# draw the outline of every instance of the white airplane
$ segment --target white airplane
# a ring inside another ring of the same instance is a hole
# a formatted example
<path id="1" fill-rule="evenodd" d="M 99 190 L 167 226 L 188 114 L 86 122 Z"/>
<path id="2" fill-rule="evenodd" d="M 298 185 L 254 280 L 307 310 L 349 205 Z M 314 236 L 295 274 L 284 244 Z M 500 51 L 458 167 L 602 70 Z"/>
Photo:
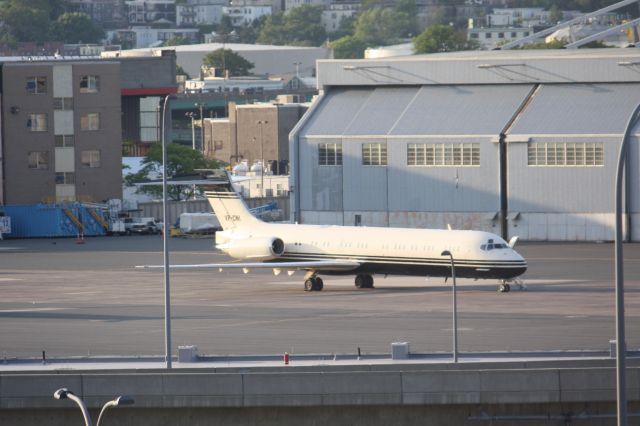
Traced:
<path id="1" fill-rule="evenodd" d="M 217 268 L 221 271 L 227 268 L 238 268 L 247 274 L 251 269 L 264 268 L 272 269 L 276 276 L 285 270 L 290 275 L 299 270 L 307 271 L 304 277 L 304 291 L 322 291 L 324 282 L 318 275 L 355 275 L 355 287 L 360 288 L 373 288 L 374 274 L 437 277 L 451 277 L 451 260 L 447 250 L 454 259 L 456 277 L 480 279 L 500 279 L 499 292 L 509 292 L 511 282 L 522 283 L 517 278 L 527 270 L 527 262 L 514 249 L 517 237 L 507 243 L 497 235 L 483 231 L 418 229 L 266 223 L 253 216 L 241 198 L 228 183 L 215 191 L 206 191 L 205 194 L 223 229 L 216 233 L 216 247 L 242 262 L 236 263 L 185 265 L 171 265 L 171 268 Z"/>

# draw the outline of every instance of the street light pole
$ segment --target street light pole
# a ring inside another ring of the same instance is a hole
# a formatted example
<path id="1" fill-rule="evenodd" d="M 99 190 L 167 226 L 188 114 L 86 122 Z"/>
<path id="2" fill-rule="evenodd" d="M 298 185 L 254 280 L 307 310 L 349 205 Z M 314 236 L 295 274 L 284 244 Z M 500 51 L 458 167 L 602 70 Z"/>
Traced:
<path id="1" fill-rule="evenodd" d="M 87 408 L 83 401 L 71 391 L 66 388 L 61 388 L 54 392 L 54 398 L 59 400 L 62 399 L 69 399 L 73 401 L 78 405 L 82 412 L 85 423 L 85 426 L 92 426 L 91 418 Z M 134 404 L 134 399 L 128 396 L 118 396 L 118 397 L 104 404 L 99 414 L 96 426 L 99 426 L 104 413 L 108 408 L 124 405 L 130 405 Z"/>
<path id="2" fill-rule="evenodd" d="M 83 401 L 77 396 L 66 388 L 61 388 L 54 392 L 54 398 L 59 400 L 62 399 L 69 399 L 76 403 L 82 412 L 83 417 L 85 422 L 85 426 L 92 426 L 92 423 L 90 415 Z"/>
<path id="3" fill-rule="evenodd" d="M 162 113 L 162 159 L 163 169 L 162 178 L 163 200 L 163 246 L 164 268 L 164 293 L 165 315 L 165 353 L 166 369 L 172 369 L 172 355 L 171 350 L 172 346 L 171 337 L 171 320 L 170 297 L 170 284 L 169 261 L 168 238 L 169 231 L 168 216 L 167 189 L 167 178 L 168 168 L 166 144 L 166 126 L 165 121 L 169 100 L 173 98 L 172 95 L 168 95 L 164 98 Z"/>
<path id="4" fill-rule="evenodd" d="M 451 272 L 453 284 L 452 292 L 453 296 L 452 304 L 453 304 L 453 343 L 453 362 L 456 363 L 458 362 L 457 337 L 457 309 L 456 286 L 455 265 L 453 255 L 449 250 L 446 250 L 441 253 L 441 256 L 449 256 L 451 264 Z"/>
<path id="5" fill-rule="evenodd" d="M 130 405 L 134 404 L 134 399 L 128 396 L 119 396 L 112 400 L 107 402 L 102 408 L 99 414 L 98 419 L 95 426 L 100 426 L 100 422 L 103 416 L 104 412 L 108 409 L 112 407 L 117 407 L 123 405 Z"/>
<path id="6" fill-rule="evenodd" d="M 640 118 L 640 103 L 632 113 L 628 121 L 620 148 L 617 167 L 615 195 L 615 263 L 616 299 L 615 303 L 616 315 L 616 358 L 617 418 L 619 426 L 627 426 L 626 370 L 626 348 L 624 304 L 623 238 L 622 231 L 622 203 L 623 171 L 628 152 L 629 140 L 631 136 L 631 132 Z"/>
<path id="7" fill-rule="evenodd" d="M 261 197 L 264 198 L 265 191 L 264 190 L 264 157 L 263 146 L 264 142 L 263 137 L 263 124 L 268 124 L 268 120 L 258 120 L 257 123 L 260 127 L 261 152 Z"/>

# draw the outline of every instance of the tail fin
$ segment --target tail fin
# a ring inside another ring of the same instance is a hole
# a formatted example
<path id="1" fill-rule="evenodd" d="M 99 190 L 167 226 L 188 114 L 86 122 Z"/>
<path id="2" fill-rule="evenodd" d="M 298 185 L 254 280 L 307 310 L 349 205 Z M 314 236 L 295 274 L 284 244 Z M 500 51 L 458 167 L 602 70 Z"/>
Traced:
<path id="1" fill-rule="evenodd" d="M 259 224 L 263 222 L 253 216 L 240 196 L 233 191 L 229 192 L 206 191 L 205 194 L 223 230 L 236 229 Z"/>

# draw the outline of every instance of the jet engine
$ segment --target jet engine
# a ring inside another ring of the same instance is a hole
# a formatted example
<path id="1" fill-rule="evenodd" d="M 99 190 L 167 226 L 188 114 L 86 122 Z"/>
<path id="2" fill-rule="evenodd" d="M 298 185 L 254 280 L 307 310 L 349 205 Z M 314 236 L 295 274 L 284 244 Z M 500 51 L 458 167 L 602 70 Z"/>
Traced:
<path id="1" fill-rule="evenodd" d="M 280 238 L 274 237 L 259 237 L 243 239 L 232 240 L 219 247 L 231 256 L 235 258 L 245 259 L 268 260 L 279 257 L 285 252 L 285 244 Z"/>

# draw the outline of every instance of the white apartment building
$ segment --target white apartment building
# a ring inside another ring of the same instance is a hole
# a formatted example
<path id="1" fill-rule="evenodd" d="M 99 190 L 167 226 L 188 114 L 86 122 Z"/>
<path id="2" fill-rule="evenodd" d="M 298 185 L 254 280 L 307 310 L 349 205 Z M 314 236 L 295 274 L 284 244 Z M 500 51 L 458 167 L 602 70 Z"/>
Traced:
<path id="1" fill-rule="evenodd" d="M 184 4 L 176 4 L 176 24 L 180 27 L 193 27 L 199 25 L 208 25 L 220 23 L 223 13 L 223 6 L 228 3 L 224 0 L 188 0 L 188 2 Z"/>
<path id="2" fill-rule="evenodd" d="M 134 28 L 116 30 L 107 32 L 107 39 L 112 40 L 116 39 L 129 41 L 136 48 L 143 48 L 154 47 L 174 37 L 179 37 L 187 39 L 194 43 L 198 42 L 199 32 L 197 29 L 162 29 L 146 27 L 132 27 Z"/>
<path id="3" fill-rule="evenodd" d="M 549 12 L 544 10 L 543 8 L 506 8 L 502 9 L 494 9 L 493 13 L 486 15 L 486 27 L 529 27 L 541 25 L 547 25 L 549 22 Z"/>
<path id="4" fill-rule="evenodd" d="M 126 3 L 128 10 L 128 19 L 129 25 L 141 25 L 153 23 L 175 23 L 176 19 L 176 7 L 175 0 L 127 0 Z"/>
<path id="5" fill-rule="evenodd" d="M 334 32 L 340 27 L 340 23 L 343 19 L 351 17 L 357 13 L 360 3 L 356 2 L 345 3 L 341 2 L 341 3 L 330 3 L 322 13 L 321 20 L 324 27 L 327 32 Z"/>
<path id="6" fill-rule="evenodd" d="M 271 6 L 260 6 L 246 5 L 223 6 L 223 14 L 229 16 L 233 25 L 236 26 L 241 26 L 246 24 L 250 24 L 261 17 L 266 15 L 270 15 L 272 10 Z"/>
<path id="7" fill-rule="evenodd" d="M 467 39 L 477 41 L 483 50 L 491 50 L 501 45 L 511 41 L 526 37 L 534 33 L 533 28 L 499 27 L 492 27 L 490 28 L 469 28 L 467 31 Z"/>
<path id="8" fill-rule="evenodd" d="M 285 12 L 293 8 L 298 7 L 304 5 L 312 5 L 323 6 L 323 8 L 327 8 L 330 4 L 332 0 L 285 0 L 284 5 L 285 3 Z"/>

